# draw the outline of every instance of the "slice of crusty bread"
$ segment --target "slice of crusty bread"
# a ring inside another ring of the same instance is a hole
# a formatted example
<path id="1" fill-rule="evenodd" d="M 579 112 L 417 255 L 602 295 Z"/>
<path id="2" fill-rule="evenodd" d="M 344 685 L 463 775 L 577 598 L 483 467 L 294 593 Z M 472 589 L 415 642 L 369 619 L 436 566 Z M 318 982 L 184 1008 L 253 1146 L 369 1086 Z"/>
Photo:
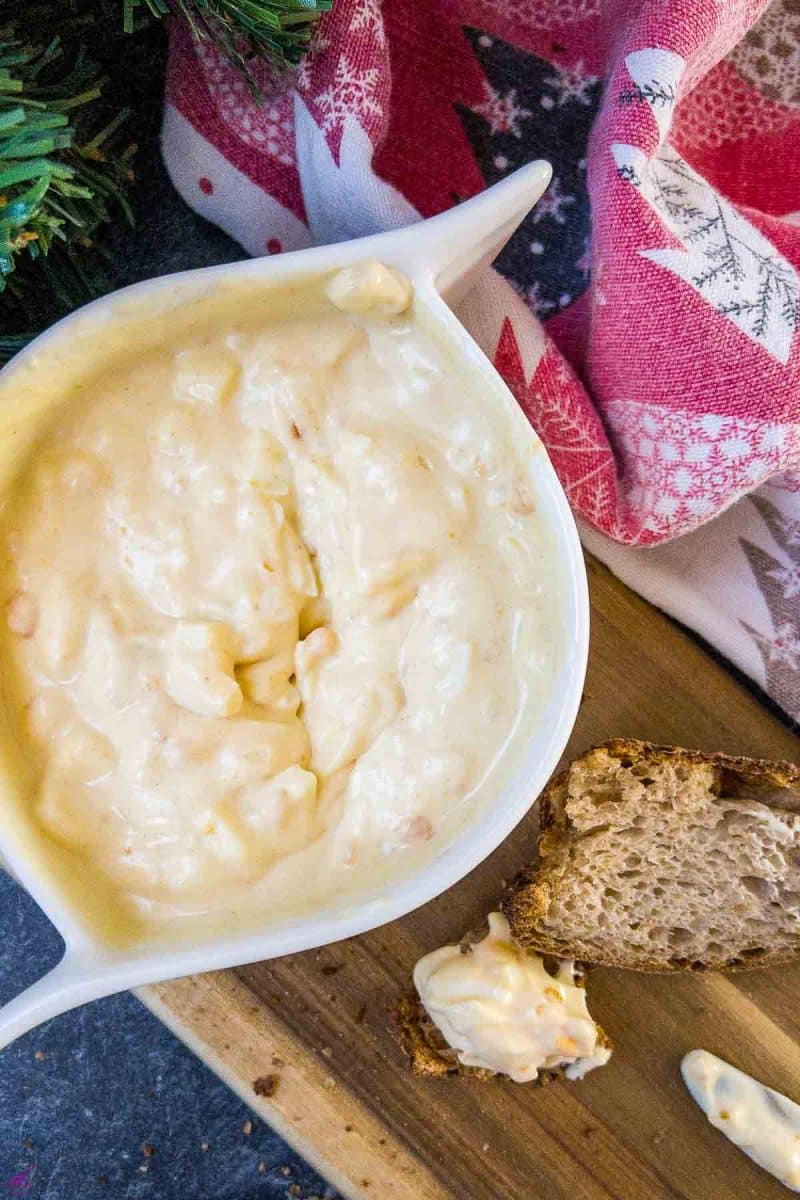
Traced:
<path id="1" fill-rule="evenodd" d="M 551 782 L 542 797 L 538 864 L 521 872 L 501 905 L 517 942 L 540 952 L 582 961 L 648 971 L 752 968 L 786 962 L 800 953 L 800 766 L 705 753 L 618 738 L 590 751 Z"/>

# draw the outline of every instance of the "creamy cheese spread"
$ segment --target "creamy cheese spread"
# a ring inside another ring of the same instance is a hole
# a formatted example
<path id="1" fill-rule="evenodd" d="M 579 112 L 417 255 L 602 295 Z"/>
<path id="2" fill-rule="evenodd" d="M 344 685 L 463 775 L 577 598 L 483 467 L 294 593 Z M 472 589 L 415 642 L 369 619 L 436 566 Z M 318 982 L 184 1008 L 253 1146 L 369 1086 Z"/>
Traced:
<path id="1" fill-rule="evenodd" d="M 800 1106 L 782 1094 L 769 1088 L 705 1050 L 698 1049 L 686 1054 L 681 1065 L 683 1078 L 693 1098 L 707 1117 L 709 1122 L 755 1162 L 791 1190 L 800 1193 Z"/>
<path id="2" fill-rule="evenodd" d="M 487 1069 L 521 1083 L 535 1080 L 540 1072 L 562 1067 L 569 1079 L 581 1079 L 588 1071 L 607 1062 L 611 1054 L 587 1008 L 585 989 L 576 984 L 573 963 L 561 962 L 557 975 L 549 974 L 541 957 L 514 945 L 506 919 L 498 912 L 489 914 L 489 933 L 483 940 L 465 949 L 458 945 L 445 946 L 423 957 L 414 968 L 414 982 L 425 1010 L 464 1065 Z"/>
<path id="3" fill-rule="evenodd" d="M 431 857 L 502 778 L 504 765 L 545 703 L 556 663 L 558 599 L 546 570 L 548 544 L 527 483 L 529 446 L 516 447 L 512 424 L 479 397 L 413 312 L 411 286 L 395 271 L 373 264 L 339 273 L 300 310 L 261 320 L 176 327 L 174 344 L 125 359 L 82 383 L 37 445 L 5 517 L 6 647 L 20 681 L 25 733 L 40 763 L 34 817 L 49 837 L 101 871 L 140 918 L 163 924 L 204 914 L 277 911 L 398 876 L 403 856 Z"/>

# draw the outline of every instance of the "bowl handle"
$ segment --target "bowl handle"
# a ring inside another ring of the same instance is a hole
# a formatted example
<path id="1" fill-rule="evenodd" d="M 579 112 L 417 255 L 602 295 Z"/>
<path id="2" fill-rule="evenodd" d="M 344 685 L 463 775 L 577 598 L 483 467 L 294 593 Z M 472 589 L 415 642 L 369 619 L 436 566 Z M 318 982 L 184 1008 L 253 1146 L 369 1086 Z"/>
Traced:
<path id="1" fill-rule="evenodd" d="M 56 967 L 0 1009 L 0 1050 L 22 1035 L 47 1020 L 61 1014 L 102 994 L 97 973 L 90 964 L 74 951 L 68 950 Z"/>
<path id="2" fill-rule="evenodd" d="M 431 272 L 436 289 L 451 307 L 470 289 L 479 273 L 492 262 L 546 190 L 552 176 L 552 168 L 545 160 L 538 160 L 522 167 L 485 191 L 447 211 L 407 230 L 416 264 Z"/>

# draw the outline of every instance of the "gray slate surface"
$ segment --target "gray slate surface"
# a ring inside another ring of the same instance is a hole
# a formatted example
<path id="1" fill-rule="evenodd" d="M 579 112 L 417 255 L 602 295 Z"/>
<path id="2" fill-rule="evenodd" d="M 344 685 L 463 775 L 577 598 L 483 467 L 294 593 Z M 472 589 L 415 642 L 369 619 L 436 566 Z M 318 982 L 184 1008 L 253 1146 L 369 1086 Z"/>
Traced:
<path id="1" fill-rule="evenodd" d="M 47 1023 L 0 1053 L 0 1197 L 24 1197 L 28 1200 L 287 1200 L 296 1185 L 302 1197 L 334 1197 L 334 1193 L 179 1042 L 132 995 L 121 995 L 90 1005 Z M 60 937 L 27 895 L 0 871 L 0 1005 L 56 963 L 61 950 Z M 155 1149 L 150 1158 L 141 1150 L 144 1143 Z M 248 1119 L 254 1124 L 249 1137 L 243 1130 Z"/>

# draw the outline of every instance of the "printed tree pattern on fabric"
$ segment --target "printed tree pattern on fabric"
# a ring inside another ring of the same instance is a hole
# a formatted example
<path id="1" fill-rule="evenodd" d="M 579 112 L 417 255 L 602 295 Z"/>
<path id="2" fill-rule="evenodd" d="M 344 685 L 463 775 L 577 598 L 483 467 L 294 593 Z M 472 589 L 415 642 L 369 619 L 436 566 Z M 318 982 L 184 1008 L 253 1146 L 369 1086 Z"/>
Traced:
<path id="1" fill-rule="evenodd" d="M 409 14 L 408 0 L 340 0 L 316 27 L 311 52 L 295 75 L 263 79 L 266 106 L 258 113 L 224 69 L 176 22 L 167 100 L 192 130 L 180 160 L 174 143 L 167 162 L 192 203 L 261 254 L 396 227 L 466 200 L 528 161 L 543 156 L 554 165 L 551 188 L 497 259 L 500 275 L 473 330 L 495 360 L 546 444 L 577 515 L 624 544 L 647 546 L 690 532 L 775 475 L 800 470 L 800 143 L 796 0 L 627 0 L 623 23 L 618 0 L 434 0 Z"/>
<path id="2" fill-rule="evenodd" d="M 574 302 L 588 287 L 589 271 L 590 203 L 586 180 L 586 151 L 590 130 L 599 105 L 602 83 L 579 63 L 569 69 L 519 49 L 480 30 L 464 30 L 485 75 L 483 100 L 471 107 L 457 104 L 457 110 L 487 186 L 533 159 L 543 157 L 557 168 L 548 191 L 496 260 L 496 266 L 528 302 L 543 320 Z M 563 148 L 569 142 L 570 156 L 565 158 Z"/>
<path id="3" fill-rule="evenodd" d="M 756 644 L 763 662 L 767 692 L 796 720 L 800 720 L 800 520 L 785 517 L 776 506 L 762 496 L 752 496 L 750 500 L 761 516 L 781 554 L 779 558 L 749 541 L 740 538 L 740 543 L 768 609 L 772 625 L 771 630 L 758 629 L 743 619 L 740 623 Z"/>
<path id="4" fill-rule="evenodd" d="M 760 232 L 715 191 L 676 153 L 665 145 L 651 158 L 634 146 L 616 144 L 612 147 L 620 178 L 636 188 L 659 215 L 665 228 L 681 243 L 681 249 L 665 248 L 641 249 L 639 253 L 675 273 L 698 291 L 714 308 L 783 363 L 787 361 L 800 309 L 800 294 L 796 271 Z M 682 64 L 675 54 L 633 54 L 625 61 L 636 85 L 619 93 L 619 102 L 649 105 L 660 128 L 664 128 L 664 114 L 674 107 Z"/>

